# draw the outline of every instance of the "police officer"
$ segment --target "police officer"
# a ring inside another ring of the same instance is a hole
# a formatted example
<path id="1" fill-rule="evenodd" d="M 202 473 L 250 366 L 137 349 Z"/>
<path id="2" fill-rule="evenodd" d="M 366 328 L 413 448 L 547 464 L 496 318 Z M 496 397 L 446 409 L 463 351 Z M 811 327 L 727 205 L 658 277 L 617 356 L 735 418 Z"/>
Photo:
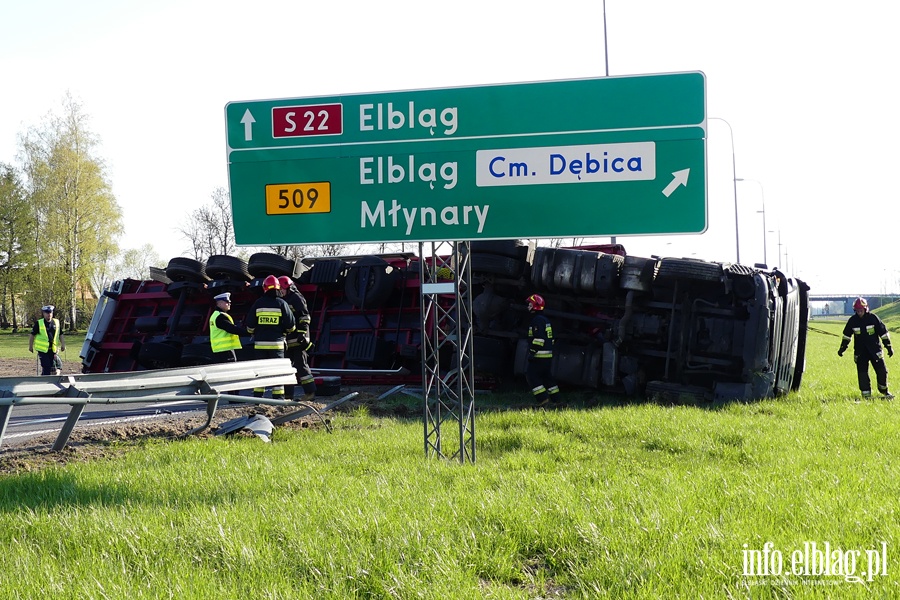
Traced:
<path id="1" fill-rule="evenodd" d="M 231 307 L 231 293 L 227 292 L 215 296 L 216 309 L 212 313 L 209 320 L 210 342 L 215 363 L 227 363 L 236 361 L 235 350 L 241 348 L 240 336 L 250 335 L 245 329 L 235 325 L 232 317 L 228 312 Z"/>
<path id="2" fill-rule="evenodd" d="M 42 319 L 37 320 L 33 326 L 29 340 L 29 352 L 37 351 L 41 366 L 41 375 L 47 375 L 58 374 L 56 364 L 58 351 L 65 351 L 65 343 L 59 321 L 53 317 L 55 306 L 46 304 L 42 309 Z"/>
<path id="3" fill-rule="evenodd" d="M 528 329 L 529 346 L 526 373 L 526 380 L 532 388 L 532 392 L 539 406 L 545 405 L 550 401 L 551 397 L 559 393 L 559 389 L 551 374 L 554 342 L 552 328 L 550 321 L 543 313 L 545 302 L 542 296 L 534 294 L 527 298 L 526 302 L 528 311 L 532 316 Z"/>
<path id="4" fill-rule="evenodd" d="M 255 301 L 245 318 L 246 330 L 254 336 L 254 354 L 256 359 L 279 358 L 284 358 L 286 345 L 285 336 L 295 329 L 295 320 L 290 307 L 278 294 L 280 287 L 277 277 L 270 275 L 263 280 L 263 296 Z M 283 400 L 285 396 L 284 385 L 273 386 L 272 395 L 273 399 Z M 253 393 L 254 397 L 262 397 L 266 388 L 254 388 Z"/>
<path id="5" fill-rule="evenodd" d="M 854 359 L 856 363 L 859 389 L 865 399 L 871 396 L 871 385 L 868 369 L 870 362 L 875 372 L 878 390 L 885 398 L 890 399 L 894 397 L 888 390 L 887 376 L 888 372 L 883 357 L 882 342 L 889 356 L 893 357 L 893 352 L 887 328 L 878 316 L 868 311 L 868 305 L 865 298 L 859 297 L 855 301 L 853 306 L 855 314 L 850 317 L 843 331 L 843 338 L 837 355 L 842 356 L 849 345 L 852 334 L 854 343 Z"/>
<path id="6" fill-rule="evenodd" d="M 287 336 L 287 352 L 297 372 L 298 384 L 302 386 L 304 394 L 299 401 L 308 402 L 315 398 L 316 384 L 308 363 L 308 353 L 313 345 L 310 338 L 310 330 L 311 318 L 306 301 L 292 280 L 286 276 L 282 276 L 278 278 L 280 289 L 279 293 L 292 309 L 296 323 L 296 330 Z M 293 386 L 287 386 L 287 396 L 293 398 Z"/>

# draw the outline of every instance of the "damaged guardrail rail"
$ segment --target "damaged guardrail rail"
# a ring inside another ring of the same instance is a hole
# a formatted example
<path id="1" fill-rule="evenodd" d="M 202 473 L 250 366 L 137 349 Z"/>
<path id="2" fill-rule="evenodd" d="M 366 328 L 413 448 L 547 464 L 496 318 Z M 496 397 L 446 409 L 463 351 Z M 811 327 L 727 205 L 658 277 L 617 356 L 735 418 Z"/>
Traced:
<path id="1" fill-rule="evenodd" d="M 133 372 L 81 374 L 8 378 L 0 378 L 0 446 L 3 440 L 14 406 L 42 404 L 71 406 L 70 412 L 53 446 L 54 451 L 62 451 L 87 404 L 111 404 L 155 401 L 181 397 L 207 403 L 207 418 L 206 423 L 185 433 L 189 435 L 200 432 L 209 427 L 220 401 L 281 406 L 296 406 L 296 402 L 243 396 L 227 393 L 252 388 L 296 384 L 296 372 L 288 359 L 267 359 L 233 363 Z"/>

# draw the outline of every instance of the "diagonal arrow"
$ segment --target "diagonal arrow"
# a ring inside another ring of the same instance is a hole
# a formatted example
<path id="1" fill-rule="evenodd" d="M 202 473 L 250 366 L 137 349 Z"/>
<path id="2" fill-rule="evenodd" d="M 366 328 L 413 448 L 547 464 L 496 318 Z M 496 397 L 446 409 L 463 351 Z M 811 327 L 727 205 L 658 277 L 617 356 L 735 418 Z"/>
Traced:
<path id="1" fill-rule="evenodd" d="M 244 129 L 245 141 L 252 141 L 252 124 L 256 122 L 248 108 L 244 114 L 240 122 L 244 125 Z"/>
<path id="2" fill-rule="evenodd" d="M 668 198 L 680 184 L 686 187 L 688 180 L 690 169 L 683 169 L 672 173 L 673 179 L 665 188 L 662 192 Z"/>

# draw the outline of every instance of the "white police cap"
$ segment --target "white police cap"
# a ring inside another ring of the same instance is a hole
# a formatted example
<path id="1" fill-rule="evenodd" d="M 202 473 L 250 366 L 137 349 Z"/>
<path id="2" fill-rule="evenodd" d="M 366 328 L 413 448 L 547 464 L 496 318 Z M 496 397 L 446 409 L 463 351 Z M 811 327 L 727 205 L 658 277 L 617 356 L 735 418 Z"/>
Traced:
<path id="1" fill-rule="evenodd" d="M 41 308 L 41 310 L 44 312 L 53 312 L 55 307 L 52 305 L 46 305 Z"/>
<path id="2" fill-rule="evenodd" d="M 214 300 L 218 301 L 222 301 L 231 302 L 231 293 L 229 292 L 225 292 L 214 296 Z"/>

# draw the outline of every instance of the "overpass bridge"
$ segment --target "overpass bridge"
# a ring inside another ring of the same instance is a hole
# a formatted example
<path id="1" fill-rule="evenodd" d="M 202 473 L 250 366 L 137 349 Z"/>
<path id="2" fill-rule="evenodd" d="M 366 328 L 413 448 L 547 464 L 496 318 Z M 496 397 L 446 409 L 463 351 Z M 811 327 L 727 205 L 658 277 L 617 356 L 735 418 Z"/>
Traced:
<path id="1" fill-rule="evenodd" d="M 809 298 L 811 305 L 811 316 L 832 315 L 851 315 L 853 312 L 853 304 L 858 295 L 836 294 L 810 294 Z M 863 294 L 862 297 L 866 298 L 870 309 L 875 309 L 880 307 L 900 300 L 900 294 Z"/>

